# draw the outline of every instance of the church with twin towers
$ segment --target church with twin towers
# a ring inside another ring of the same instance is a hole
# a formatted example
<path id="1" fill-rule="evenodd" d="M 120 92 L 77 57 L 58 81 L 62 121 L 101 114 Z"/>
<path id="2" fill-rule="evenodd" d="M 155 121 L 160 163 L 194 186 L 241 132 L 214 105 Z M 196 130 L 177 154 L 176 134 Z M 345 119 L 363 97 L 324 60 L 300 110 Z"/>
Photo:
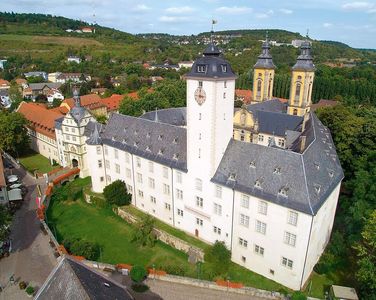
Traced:
<path id="1" fill-rule="evenodd" d="M 132 205 L 162 221 L 210 244 L 222 240 L 231 252 L 233 262 L 293 289 L 300 289 L 305 285 L 329 240 L 333 224 L 343 172 L 329 131 L 310 110 L 315 68 L 313 62 L 310 43 L 306 40 L 301 47 L 301 53 L 292 69 L 290 96 L 286 102 L 272 96 L 275 67 L 271 56 L 269 42 L 265 41 L 262 46 L 262 52 L 254 66 L 253 103 L 234 109 L 235 83 L 237 77 L 217 46 L 211 42 L 185 76 L 187 88 L 187 106 L 148 112 L 140 117 L 135 117 L 114 113 L 110 117 L 107 124 L 102 126 L 91 119 L 86 127 L 86 154 L 79 163 L 82 176 L 91 175 L 93 192 L 102 192 L 104 187 L 117 180 L 123 180 L 132 196 Z"/>

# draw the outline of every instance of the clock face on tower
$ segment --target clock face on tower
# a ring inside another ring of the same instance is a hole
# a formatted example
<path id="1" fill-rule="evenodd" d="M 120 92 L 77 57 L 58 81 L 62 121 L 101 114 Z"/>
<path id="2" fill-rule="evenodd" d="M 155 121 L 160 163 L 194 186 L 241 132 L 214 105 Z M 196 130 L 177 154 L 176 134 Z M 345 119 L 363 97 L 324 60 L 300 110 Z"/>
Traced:
<path id="1" fill-rule="evenodd" d="M 195 95 L 194 93 L 195 99 L 199 105 L 201 105 L 205 102 L 206 98 L 206 94 L 203 88 L 202 87 L 198 87 L 195 91 Z"/>

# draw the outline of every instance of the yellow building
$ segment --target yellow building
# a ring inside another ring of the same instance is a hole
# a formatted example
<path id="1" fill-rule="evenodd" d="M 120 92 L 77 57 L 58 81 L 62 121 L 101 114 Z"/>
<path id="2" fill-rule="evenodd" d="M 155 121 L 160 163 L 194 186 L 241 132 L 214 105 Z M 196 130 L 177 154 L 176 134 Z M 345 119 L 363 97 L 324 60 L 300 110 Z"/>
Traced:
<path id="1" fill-rule="evenodd" d="M 314 78 L 314 74 L 315 68 L 311 54 L 311 47 L 310 42 L 306 40 L 301 46 L 301 54 L 298 56 L 296 64 L 292 67 L 292 76 L 290 90 L 290 95 L 288 105 L 287 114 L 293 115 L 304 116 L 305 113 L 310 111 L 311 103 L 312 91 L 312 87 Z"/>
<path id="2" fill-rule="evenodd" d="M 269 51 L 270 47 L 267 37 L 262 46 L 262 52 L 254 66 L 253 89 L 253 98 L 252 103 L 273 99 L 273 86 L 275 70 L 276 67 L 272 61 L 272 57 Z"/>
<path id="3" fill-rule="evenodd" d="M 247 108 L 244 104 L 242 108 L 234 113 L 233 126 L 233 135 L 234 139 L 247 142 L 253 142 L 253 135 L 258 132 L 258 127 L 256 118 L 254 117 L 252 112 L 247 110 Z"/>

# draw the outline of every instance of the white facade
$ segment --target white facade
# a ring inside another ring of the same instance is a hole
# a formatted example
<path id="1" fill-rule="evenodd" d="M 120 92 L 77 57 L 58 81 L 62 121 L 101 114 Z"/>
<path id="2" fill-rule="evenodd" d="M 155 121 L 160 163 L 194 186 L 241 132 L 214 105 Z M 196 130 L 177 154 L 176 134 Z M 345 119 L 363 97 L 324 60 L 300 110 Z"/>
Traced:
<path id="1" fill-rule="evenodd" d="M 93 192 L 102 192 L 105 186 L 118 179 L 123 180 L 126 184 L 128 191 L 132 193 L 132 204 L 163 221 L 209 243 L 213 243 L 217 240 L 224 241 L 231 251 L 233 261 L 253 271 L 293 289 L 299 289 L 303 287 L 325 247 L 330 236 L 339 192 L 340 181 L 315 214 L 310 214 L 295 210 L 279 204 L 214 183 L 212 179 L 217 170 L 232 137 L 235 83 L 235 77 L 228 79 L 187 76 L 187 171 L 178 170 L 127 152 L 108 145 L 86 145 L 90 161 L 88 174 L 92 176 Z M 265 136 L 264 140 L 257 142 L 266 147 L 270 136 Z M 295 155 L 300 162 L 302 153 Z"/>

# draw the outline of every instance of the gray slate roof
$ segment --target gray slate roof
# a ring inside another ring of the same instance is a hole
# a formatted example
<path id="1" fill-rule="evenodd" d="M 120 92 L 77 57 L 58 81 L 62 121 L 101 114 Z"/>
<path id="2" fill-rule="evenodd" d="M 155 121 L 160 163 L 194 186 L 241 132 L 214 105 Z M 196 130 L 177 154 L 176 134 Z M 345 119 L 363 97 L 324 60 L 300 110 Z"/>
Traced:
<path id="1" fill-rule="evenodd" d="M 302 43 L 301 48 L 301 54 L 298 56 L 296 64 L 294 65 L 292 69 L 295 70 L 309 71 L 313 71 L 315 70 L 315 66 L 313 63 L 313 59 L 311 55 L 311 46 L 310 42 L 306 40 Z"/>
<path id="2" fill-rule="evenodd" d="M 28 86 L 33 90 L 41 90 L 46 86 L 47 86 L 52 89 L 58 89 L 63 84 L 59 83 L 32 83 Z"/>
<path id="3" fill-rule="evenodd" d="M 193 77 L 194 78 L 201 78 L 224 79 L 233 79 L 238 78 L 233 71 L 230 64 L 225 60 L 221 57 L 221 53 L 217 47 L 212 43 L 204 50 L 203 57 L 196 59 L 190 71 L 184 76 L 187 78 Z M 199 72 L 199 68 L 204 68 L 205 71 Z"/>
<path id="4" fill-rule="evenodd" d="M 165 109 L 154 111 L 147 112 L 140 117 L 141 118 L 147 119 L 152 121 L 156 121 L 156 115 L 157 117 L 158 122 L 169 124 L 177 126 L 186 126 L 186 107 L 181 107 L 179 108 L 173 108 Z"/>
<path id="5" fill-rule="evenodd" d="M 131 153 L 145 158 L 183 171 L 187 171 L 187 158 L 186 129 L 181 127 L 163 123 L 151 121 L 147 119 L 134 117 L 113 113 L 110 118 L 103 132 L 100 136 L 104 145 L 108 145 Z"/>
<path id="6" fill-rule="evenodd" d="M 258 59 L 255 65 L 254 64 L 254 68 L 269 69 L 275 69 L 276 67 L 273 62 L 272 59 L 272 57 L 269 51 L 270 50 L 270 46 L 268 40 L 266 40 L 262 45 L 262 52 L 258 57 Z"/>
<path id="7" fill-rule="evenodd" d="M 232 188 L 238 191 L 258 197 L 295 210 L 314 215 L 334 188 L 343 178 L 343 173 L 328 129 L 323 125 L 312 112 L 311 117 L 304 133 L 307 137 L 307 146 L 302 154 L 288 150 L 231 140 L 216 172 L 212 179 L 213 182 Z M 255 186 L 257 180 L 261 188 Z M 287 197 L 281 194 L 287 193 Z"/>
<path id="8" fill-rule="evenodd" d="M 86 143 L 90 145 L 100 145 L 102 144 L 102 140 L 100 136 L 101 128 L 100 124 L 96 122 L 89 122 L 90 124 L 94 124 L 94 129 L 93 129 L 91 134 L 89 138 L 90 139 L 87 139 Z"/>
<path id="9" fill-rule="evenodd" d="M 81 300 L 94 299 L 107 300 L 119 299 L 129 300 L 133 298 L 126 289 L 103 275 L 92 270 L 83 264 L 69 257 L 64 257 L 54 269 L 38 292 L 34 299 L 41 300 L 45 299 L 48 300 L 52 299 L 67 300 Z"/>
<path id="10" fill-rule="evenodd" d="M 55 120 L 55 129 L 57 129 L 61 130 L 62 129 L 62 125 L 64 118 L 64 116 Z"/>
<path id="11" fill-rule="evenodd" d="M 285 136 L 287 130 L 297 130 L 303 121 L 303 117 L 285 114 L 283 113 L 279 113 L 264 111 L 254 111 L 254 115 L 258 121 L 259 127 L 259 132 L 279 136 Z"/>
<path id="12" fill-rule="evenodd" d="M 281 112 L 285 113 L 287 110 L 287 103 L 282 103 L 279 99 L 275 98 L 276 99 L 273 99 L 265 101 L 259 103 L 251 104 L 247 105 L 247 110 L 252 111 L 260 110 L 264 111 L 277 112 Z"/>

